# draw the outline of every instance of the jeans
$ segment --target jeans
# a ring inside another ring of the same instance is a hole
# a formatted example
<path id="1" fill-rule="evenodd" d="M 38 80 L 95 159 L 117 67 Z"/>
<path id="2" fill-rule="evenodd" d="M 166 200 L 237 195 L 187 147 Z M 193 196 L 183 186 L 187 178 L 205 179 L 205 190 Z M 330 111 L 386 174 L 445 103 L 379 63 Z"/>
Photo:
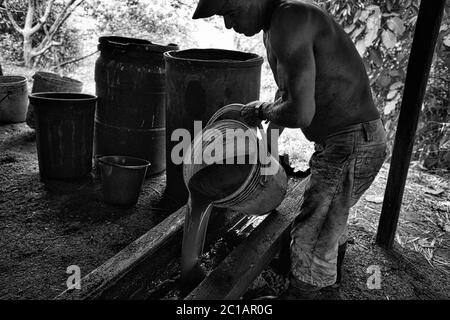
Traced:
<path id="1" fill-rule="evenodd" d="M 310 159 L 311 174 L 305 192 L 301 211 L 294 221 L 291 230 L 291 276 L 300 281 L 318 287 L 324 287 L 332 285 L 336 282 L 338 246 L 346 241 L 347 222 L 350 209 L 370 186 L 378 173 L 386 157 L 386 133 L 381 119 L 350 126 L 336 133 L 329 136 L 322 143 L 316 143 L 316 151 Z"/>

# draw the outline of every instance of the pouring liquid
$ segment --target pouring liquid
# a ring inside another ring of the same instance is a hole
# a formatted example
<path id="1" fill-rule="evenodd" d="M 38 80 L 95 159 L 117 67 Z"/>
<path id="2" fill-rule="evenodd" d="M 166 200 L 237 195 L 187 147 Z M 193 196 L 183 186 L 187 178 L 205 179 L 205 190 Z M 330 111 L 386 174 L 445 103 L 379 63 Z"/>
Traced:
<path id="1" fill-rule="evenodd" d="M 204 279 L 204 274 L 199 264 L 200 257 L 202 253 L 210 214 L 213 206 L 213 202 L 224 198 L 230 195 L 234 192 L 244 183 L 252 168 L 252 164 L 213 164 L 197 172 L 190 180 L 188 184 L 189 196 L 183 236 L 181 265 L 182 267 L 181 276 L 182 282 L 188 286 L 195 286 Z"/>

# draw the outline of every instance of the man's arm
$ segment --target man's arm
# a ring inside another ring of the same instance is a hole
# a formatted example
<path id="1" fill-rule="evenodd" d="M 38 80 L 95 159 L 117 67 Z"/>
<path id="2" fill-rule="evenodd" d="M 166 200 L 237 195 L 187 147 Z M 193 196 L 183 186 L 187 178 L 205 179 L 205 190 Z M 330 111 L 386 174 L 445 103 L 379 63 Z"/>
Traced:
<path id="1" fill-rule="evenodd" d="M 285 128 L 286 127 L 280 126 L 272 122 L 269 122 L 267 130 L 268 150 L 270 154 L 271 152 L 273 143 L 277 143 L 276 144 L 274 151 L 278 152 L 278 141 L 273 141 L 271 140 L 275 140 L 272 136 L 272 130 L 278 130 L 278 137 L 281 135 Z M 274 101 L 276 101 L 282 97 L 282 93 L 279 88 L 275 94 Z"/>
<path id="2" fill-rule="evenodd" d="M 283 95 L 276 102 L 269 104 L 264 104 L 262 111 L 263 116 L 272 122 L 280 126 L 292 128 L 305 128 L 309 126 L 315 114 L 315 86 L 316 70 L 313 46 L 314 22 L 310 14 L 300 11 L 296 8 L 282 9 L 274 18 L 271 28 L 269 41 L 277 60 L 277 73 Z"/>

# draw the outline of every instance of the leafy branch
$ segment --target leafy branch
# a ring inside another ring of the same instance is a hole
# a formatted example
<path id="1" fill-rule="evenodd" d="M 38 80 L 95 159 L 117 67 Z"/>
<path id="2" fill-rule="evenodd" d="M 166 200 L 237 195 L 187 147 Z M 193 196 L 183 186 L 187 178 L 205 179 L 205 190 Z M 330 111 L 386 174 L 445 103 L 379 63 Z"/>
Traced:
<path id="1" fill-rule="evenodd" d="M 18 21 L 16 21 L 13 11 L 8 0 L 4 0 L 4 10 L 6 11 L 7 17 L 16 32 L 17 32 L 23 37 L 23 57 L 26 66 L 31 66 L 33 59 L 41 55 L 54 46 L 59 46 L 63 43 L 54 40 L 55 36 L 62 26 L 70 16 L 85 0 L 68 0 L 57 14 L 56 17 L 52 23 L 49 22 L 49 18 L 55 7 L 55 0 L 27 0 L 27 8 L 22 28 Z M 37 32 L 42 30 L 45 36 L 39 41 L 37 45 L 33 45 Z M 42 15 L 38 15 L 39 9 L 43 9 Z"/>

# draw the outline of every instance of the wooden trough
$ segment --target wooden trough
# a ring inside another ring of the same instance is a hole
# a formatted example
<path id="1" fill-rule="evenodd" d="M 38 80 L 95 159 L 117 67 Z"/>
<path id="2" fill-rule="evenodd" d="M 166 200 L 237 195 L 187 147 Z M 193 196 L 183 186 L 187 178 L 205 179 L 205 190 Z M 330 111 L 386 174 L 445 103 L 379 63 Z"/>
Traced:
<path id="1" fill-rule="evenodd" d="M 250 232 L 215 269 L 211 271 L 203 281 L 184 298 L 196 300 L 212 300 L 237 299 L 241 297 L 256 277 L 264 270 L 279 251 L 283 242 L 287 243 L 291 224 L 299 211 L 303 198 L 303 194 L 307 179 L 298 179 L 290 178 L 286 198 L 277 210 L 262 218 L 250 217 L 227 211 L 218 211 L 214 213 L 209 224 L 205 248 L 221 237 L 226 233 L 243 226 L 250 226 Z M 66 290 L 55 299 L 73 300 L 96 299 L 150 299 L 149 293 L 152 283 L 165 272 L 170 261 L 178 260 L 181 254 L 181 244 L 184 221 L 185 207 L 182 207 L 149 231 L 81 280 L 81 290 Z"/>

